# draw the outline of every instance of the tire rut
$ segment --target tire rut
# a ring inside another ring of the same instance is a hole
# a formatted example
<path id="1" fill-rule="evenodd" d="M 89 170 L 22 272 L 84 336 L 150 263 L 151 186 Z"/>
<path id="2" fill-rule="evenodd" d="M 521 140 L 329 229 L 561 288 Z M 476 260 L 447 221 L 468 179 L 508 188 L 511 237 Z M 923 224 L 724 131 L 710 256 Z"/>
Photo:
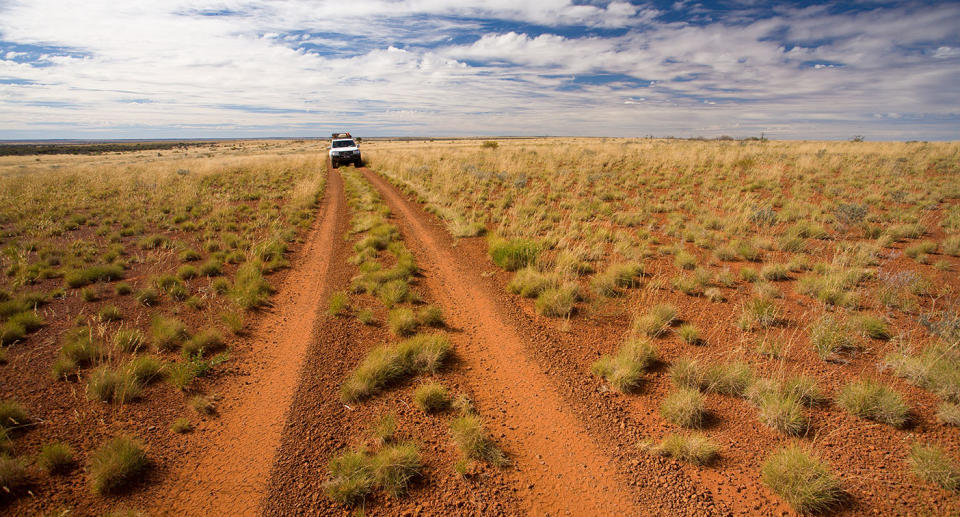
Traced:
<path id="1" fill-rule="evenodd" d="M 346 205 L 342 180 L 339 174 L 328 174 L 326 190 L 318 222 L 310 232 L 299 257 L 299 261 L 286 277 L 272 300 L 272 304 L 249 339 L 252 348 L 247 354 L 250 374 L 221 389 L 224 401 L 219 417 L 201 432 L 198 449 L 173 470 L 168 489 L 159 490 L 160 498 L 154 505 L 153 511 L 167 515 L 257 515 L 261 510 L 286 417 L 300 378 L 300 369 L 322 309 L 322 301 L 329 292 L 331 262 L 336 248 L 344 244 L 335 232 L 346 218 Z"/>
<path id="2" fill-rule="evenodd" d="M 459 331 L 457 353 L 474 373 L 475 393 L 479 407 L 503 437 L 502 441 L 515 464 L 518 493 L 531 515 L 629 515 L 637 512 L 632 491 L 619 481 L 614 461 L 603 454 L 537 364 L 524 351 L 521 331 L 513 327 L 498 309 L 493 297 L 478 284 L 476 272 L 451 251 L 441 230 L 430 224 L 430 218 L 415 207 L 382 177 L 365 168 L 362 173 L 375 186 L 389 206 L 401 218 L 401 230 L 427 274 L 427 286 L 442 303 L 448 323 Z"/>

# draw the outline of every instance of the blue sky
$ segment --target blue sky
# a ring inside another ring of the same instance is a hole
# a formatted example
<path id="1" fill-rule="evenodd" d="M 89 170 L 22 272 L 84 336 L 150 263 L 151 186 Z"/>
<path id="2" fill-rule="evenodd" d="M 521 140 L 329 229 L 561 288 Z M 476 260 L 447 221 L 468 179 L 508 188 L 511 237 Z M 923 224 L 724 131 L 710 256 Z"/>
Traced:
<path id="1" fill-rule="evenodd" d="M 844 139 L 860 134 L 871 140 L 960 140 L 960 2 L 707 2 L 523 0 L 361 0 L 339 1 L 245 0 L 100 1 L 0 0 L 0 139 L 63 138 L 178 138 L 321 135 L 344 128 L 360 135 L 456 135 L 749 136 L 764 133 L 773 138 Z"/>

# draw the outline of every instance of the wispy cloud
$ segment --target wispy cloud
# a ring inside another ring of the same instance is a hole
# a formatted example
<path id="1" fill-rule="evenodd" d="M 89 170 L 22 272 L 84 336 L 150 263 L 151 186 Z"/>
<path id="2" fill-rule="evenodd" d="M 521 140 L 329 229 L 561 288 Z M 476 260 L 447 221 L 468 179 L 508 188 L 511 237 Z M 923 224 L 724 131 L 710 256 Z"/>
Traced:
<path id="1" fill-rule="evenodd" d="M 633 4 L 625 2 L 385 0 L 319 1 L 265 0 L 66 3 L 50 0 L 0 2 L 0 138 L 102 136 L 106 137 L 308 135 L 346 127 L 367 134 L 457 134 L 746 135 L 764 133 L 778 137 L 845 138 L 857 133 L 873 138 L 955 139 L 960 132 L 960 4 L 827 4 L 803 8 L 754 2 Z"/>

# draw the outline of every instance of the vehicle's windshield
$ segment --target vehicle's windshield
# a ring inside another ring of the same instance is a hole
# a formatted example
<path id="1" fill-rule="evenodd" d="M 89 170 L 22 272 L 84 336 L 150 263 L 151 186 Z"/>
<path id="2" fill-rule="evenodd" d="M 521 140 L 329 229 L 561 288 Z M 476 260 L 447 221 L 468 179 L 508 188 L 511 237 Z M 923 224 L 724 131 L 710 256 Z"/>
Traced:
<path id="1" fill-rule="evenodd" d="M 346 147 L 354 147 L 355 145 L 354 141 L 352 140 L 335 140 L 331 143 L 333 148 Z"/>

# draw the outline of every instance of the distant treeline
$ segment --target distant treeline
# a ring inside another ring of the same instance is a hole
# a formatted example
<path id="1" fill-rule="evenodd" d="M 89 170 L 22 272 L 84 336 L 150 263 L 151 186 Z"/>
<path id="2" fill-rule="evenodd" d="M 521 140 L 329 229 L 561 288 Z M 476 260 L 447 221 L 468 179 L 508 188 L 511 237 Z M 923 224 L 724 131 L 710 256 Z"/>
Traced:
<path id="1" fill-rule="evenodd" d="M 188 142 L 176 141 L 165 142 L 159 141 L 157 142 L 123 142 L 101 143 L 34 143 L 0 144 L 0 156 L 19 156 L 65 154 L 100 154 L 104 153 L 158 150 L 183 149 L 193 146 L 209 145 L 215 142 L 192 141 Z"/>

